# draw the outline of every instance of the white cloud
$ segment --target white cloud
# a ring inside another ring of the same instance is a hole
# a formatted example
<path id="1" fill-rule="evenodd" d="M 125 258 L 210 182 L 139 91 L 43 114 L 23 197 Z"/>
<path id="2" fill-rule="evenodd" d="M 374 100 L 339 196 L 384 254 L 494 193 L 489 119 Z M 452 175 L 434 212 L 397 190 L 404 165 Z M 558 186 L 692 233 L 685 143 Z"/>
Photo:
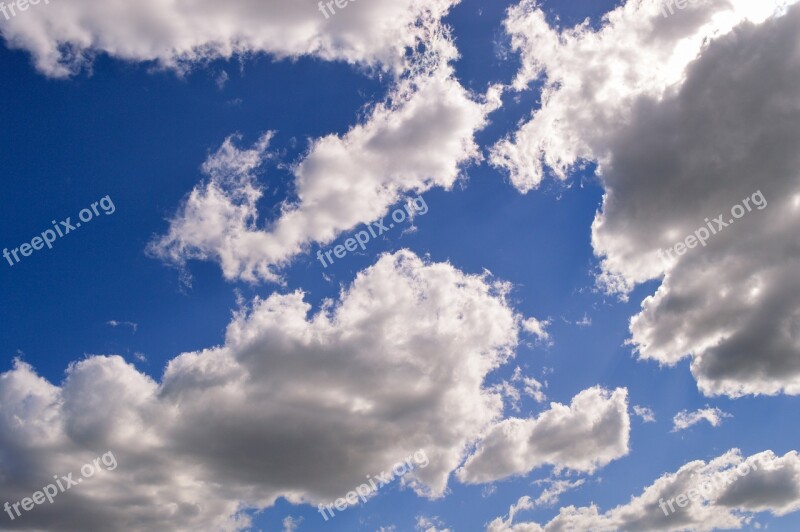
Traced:
<path id="1" fill-rule="evenodd" d="M 551 338 L 546 329 L 550 324 L 549 320 L 542 321 L 532 317 L 527 319 L 523 323 L 524 330 L 536 336 L 538 339 L 547 343 L 551 343 Z"/>
<path id="2" fill-rule="evenodd" d="M 130 61 L 155 61 L 165 67 L 184 69 L 213 58 L 263 51 L 278 58 L 308 55 L 389 69 L 398 81 L 384 102 L 373 106 L 365 122 L 356 124 L 343 136 L 330 135 L 316 140 L 303 160 L 294 168 L 297 199 L 286 199 L 277 218 L 261 226 L 256 204 L 265 191 L 255 172 L 268 156 L 269 133 L 248 149 L 237 148 L 232 135 L 203 167 L 208 179 L 193 190 L 171 222 L 168 233 L 150 243 L 149 252 L 182 267 L 190 259 L 219 261 L 227 279 L 279 281 L 278 270 L 314 242 L 328 243 L 343 232 L 384 215 L 391 205 L 408 195 L 437 187 L 450 188 L 459 176 L 461 165 L 481 158 L 472 134 L 486 125 L 486 115 L 500 104 L 498 89 L 492 88 L 483 101 L 478 101 L 458 84 L 450 64 L 458 54 L 440 20 L 458 0 L 377 0 L 358 4 L 326 20 L 314 2 L 260 2 L 222 7 L 208 0 L 195 0 L 190 6 L 162 5 L 156 0 L 147 0 L 132 6 L 80 1 L 42 5 L 8 21 L 0 20 L 0 29 L 10 45 L 31 51 L 41 71 L 53 76 L 69 75 L 99 52 Z M 222 85 L 227 76 L 224 72 L 216 80 Z M 184 282 L 192 282 L 184 269 Z"/>
<path id="3" fill-rule="evenodd" d="M 691 530 L 703 532 L 719 529 L 740 529 L 751 524 L 755 514 L 766 511 L 779 517 L 800 509 L 800 458 L 795 450 L 777 458 L 770 450 L 743 459 L 738 449 L 734 449 L 708 462 L 699 460 L 688 463 L 675 472 L 665 474 L 629 502 L 603 513 L 595 505 L 577 508 L 573 506 L 561 508 L 559 514 L 544 526 L 534 523 L 512 524 L 513 515 L 506 520 L 497 517 L 490 525 L 490 532 L 546 532 L 566 530 L 592 530 L 598 532 L 610 532 L 618 530 L 678 531 Z M 685 507 L 676 506 L 675 500 L 679 494 L 689 495 L 691 489 L 693 498 Z M 670 512 L 668 501 L 673 501 L 674 512 Z"/>
<path id="4" fill-rule="evenodd" d="M 542 390 L 544 386 L 540 382 L 533 378 L 529 377 L 523 377 L 524 393 L 535 400 L 537 402 L 543 402 L 546 400 L 546 396 Z"/>
<path id="5" fill-rule="evenodd" d="M 684 410 L 676 414 L 673 419 L 673 427 L 672 432 L 675 432 L 686 429 L 704 420 L 708 422 L 713 427 L 721 426 L 722 420 L 733 416 L 722 411 L 718 408 L 708 408 L 698 410 L 691 412 Z"/>
<path id="6" fill-rule="evenodd" d="M 504 380 L 493 386 L 492 390 L 508 399 L 509 406 L 514 412 L 519 412 L 520 408 L 519 404 L 521 399 L 521 395 L 518 389 L 509 381 Z"/>
<path id="7" fill-rule="evenodd" d="M 511 418 L 502 420 L 488 430 L 477 449 L 457 472 L 458 478 L 466 483 L 485 483 L 515 475 L 523 475 L 540 466 L 550 464 L 559 469 L 565 468 L 578 471 L 591 472 L 628 453 L 630 422 L 627 410 L 627 389 L 617 389 L 612 392 L 595 386 L 581 392 L 573 398 L 570 406 L 552 402 L 549 409 L 535 418 L 525 419 Z"/>
<path id="8" fill-rule="evenodd" d="M 510 505 L 508 518 L 504 520 L 500 517 L 493 520 L 487 527 L 487 532 L 503 532 L 514 529 L 518 532 L 536 532 L 542 528 L 523 528 L 514 528 L 512 523 L 517 513 L 534 508 L 535 505 L 530 496 L 523 496 L 514 504 Z"/>
<path id="9" fill-rule="evenodd" d="M 128 321 L 124 321 L 110 320 L 106 324 L 114 328 L 121 326 L 127 326 L 131 328 L 134 334 L 138 328 L 138 324 Z"/>
<path id="10" fill-rule="evenodd" d="M 643 407 L 638 405 L 634 405 L 633 408 L 634 414 L 642 418 L 643 422 L 647 423 L 650 422 L 655 422 L 656 420 L 653 410 L 647 407 Z"/>
<path id="11" fill-rule="evenodd" d="M 424 532 L 452 532 L 451 528 L 440 528 L 445 526 L 442 520 L 436 516 L 428 517 L 422 516 L 418 516 L 415 528 L 417 531 Z"/>
<path id="12" fill-rule="evenodd" d="M 282 524 L 283 528 L 283 532 L 297 532 L 298 528 L 305 518 L 301 517 L 297 518 L 290 516 L 288 516 L 283 519 Z"/>
<path id="13" fill-rule="evenodd" d="M 542 108 L 510 139 L 495 146 L 493 162 L 508 169 L 516 186 L 525 192 L 537 186 L 548 168 L 561 179 L 584 160 L 597 160 L 605 191 L 602 209 L 593 222 L 593 247 L 601 262 L 600 284 L 609 291 L 627 294 L 636 284 L 662 278 L 658 291 L 643 301 L 641 312 L 631 320 L 631 344 L 640 358 L 672 366 L 688 356 L 699 388 L 704 395 L 800 394 L 800 280 L 795 273 L 800 250 L 795 244 L 799 212 L 793 199 L 800 194 L 800 125 L 796 102 L 800 96 L 800 59 L 793 51 L 800 26 L 799 6 L 776 8 L 773 2 L 710 0 L 694 4 L 666 18 L 659 13 L 661 1 L 626 2 L 611 12 L 597 32 L 587 25 L 560 32 L 549 26 L 543 13 L 527 0 L 511 11 L 506 24 L 524 58 L 518 88 L 540 74 L 548 77 Z M 752 196 L 760 190 L 769 206 L 753 212 L 670 263 L 661 260 L 657 251 L 673 246 L 720 214 L 728 224 L 731 208 Z"/>
<path id="14" fill-rule="evenodd" d="M 474 133 L 485 126 L 487 115 L 500 104 L 498 88 L 489 89 L 484 102 L 476 101 L 458 82 L 449 63 L 458 55 L 443 27 L 431 23 L 423 41 L 425 50 L 410 60 L 402 77 L 385 102 L 376 105 L 363 123 L 356 124 L 343 136 L 330 135 L 314 141 L 309 152 L 294 168 L 297 201 L 289 199 L 282 204 L 278 218 L 260 226 L 256 205 L 264 190 L 254 173 L 269 156 L 268 147 L 270 135 L 266 135 L 251 149 L 237 149 L 230 138 L 203 166 L 208 180 L 196 187 L 171 221 L 168 233 L 152 242 L 149 249 L 155 255 L 179 265 L 190 259 L 214 260 L 220 263 L 226 279 L 278 281 L 280 268 L 315 242 L 328 244 L 343 232 L 385 216 L 392 205 L 413 194 L 420 194 L 434 187 L 451 188 L 460 176 L 462 166 L 481 157 L 473 138 Z"/>
<path id="15" fill-rule="evenodd" d="M 524 393 L 539 403 L 546 401 L 546 396 L 543 390 L 546 386 L 535 379 L 531 377 L 523 376 L 521 368 L 517 366 L 514 371 L 510 381 L 504 380 L 492 387 L 493 390 L 508 398 L 510 406 L 515 412 L 519 412 L 520 408 L 519 404 L 522 396 L 516 384 L 522 383 Z M 523 320 L 523 328 L 525 323 Z"/>
<path id="16" fill-rule="evenodd" d="M 364 482 L 364 474 L 383 471 L 421 448 L 431 463 L 411 473 L 404 483 L 431 497 L 443 495 L 450 473 L 459 465 L 469 444 L 502 415 L 502 398 L 482 386 L 488 374 L 513 356 L 522 319 L 506 303 L 507 284 L 494 282 L 486 276 L 468 276 L 446 264 L 427 264 L 408 251 L 384 256 L 343 291 L 339 299 L 312 316 L 302 293 L 274 294 L 235 314 L 221 346 L 183 354 L 170 361 L 161 382 L 155 382 L 118 357 L 90 357 L 72 365 L 62 386 L 51 385 L 23 363 L 0 376 L 0 466 L 0 500 L 17 501 L 42 487 L 57 473 L 65 474 L 98 455 L 98 449 L 114 451 L 119 467 L 24 515 L 26 526 L 45 530 L 68 523 L 77 530 L 101 530 L 110 522 L 128 530 L 233 530 L 250 525 L 241 509 L 270 506 L 280 495 L 292 502 L 329 502 Z"/>
<path id="17" fill-rule="evenodd" d="M 526 377 L 522 375 L 522 369 L 518 366 L 514 369 L 514 373 L 511 377 L 511 382 L 521 382 L 523 387 L 523 392 L 529 397 L 533 398 L 538 403 L 544 402 L 547 398 L 542 390 L 547 387 L 547 384 L 543 384 L 532 377 Z M 525 327 L 525 322 L 523 322 L 523 327 Z"/>
<path id="18" fill-rule="evenodd" d="M 546 400 L 546 396 L 543 391 L 546 386 L 546 382 L 544 385 L 534 378 L 532 377 L 523 376 L 521 372 L 521 368 L 516 367 L 512 377 L 512 382 L 522 382 L 524 394 L 532 398 L 537 402 L 543 402 Z M 523 322 L 523 327 L 525 327 L 525 322 Z"/>
<path id="19" fill-rule="evenodd" d="M 575 323 L 580 327 L 587 327 L 591 326 L 592 322 L 592 319 L 587 314 L 583 314 L 585 315 L 578 321 Z"/>
<path id="20" fill-rule="evenodd" d="M 113 451 L 119 467 L 25 515 L 25 526 L 44 530 L 65 523 L 82 530 L 101 530 L 110 521 L 127 530 L 189 529 L 234 531 L 251 526 L 246 510 L 272 506 L 280 496 L 292 503 L 328 503 L 364 482 L 365 474 L 385 471 L 418 450 L 424 450 L 430 464 L 405 475 L 400 484 L 430 498 L 444 495 L 449 478 L 477 442 L 478 448 L 458 475 L 470 484 L 525 472 L 540 464 L 590 471 L 627 452 L 629 425 L 625 390 L 587 389 L 576 396 L 569 407 L 555 403 L 535 420 L 507 420 L 509 426 L 521 426 L 529 436 L 527 442 L 502 438 L 502 398 L 485 385 L 488 375 L 513 357 L 524 319 L 507 304 L 509 284 L 491 280 L 490 275 L 467 275 L 446 264 L 426 263 L 407 250 L 382 257 L 313 315 L 302 291 L 257 299 L 234 314 L 222 345 L 180 355 L 170 361 L 159 383 L 116 356 L 91 356 L 70 365 L 65 381 L 57 387 L 38 376 L 30 366 L 18 361 L 13 369 L 0 375 L 0 469 L 0 500 L 17 501 L 44 486 L 57 473 L 66 474 L 106 450 Z M 505 456 L 516 464 L 508 467 Z"/>
<path id="21" fill-rule="evenodd" d="M 420 18 L 440 19 L 457 0 L 373 0 L 355 3 L 350 8 L 326 20 L 315 1 L 293 1 L 269 0 L 220 4 L 215 0 L 193 0 L 185 2 L 165 2 L 161 0 L 142 0 L 134 3 L 116 2 L 99 3 L 93 0 L 72 0 L 68 2 L 41 3 L 10 19 L 0 18 L 0 31 L 10 47 L 26 50 L 32 55 L 37 68 L 48 76 L 67 76 L 89 65 L 96 54 L 104 53 L 119 59 L 140 62 L 155 62 L 164 67 L 184 69 L 209 60 L 253 53 L 265 53 L 277 58 L 317 57 L 326 60 L 342 60 L 349 63 L 397 68 L 402 62 L 404 48 L 413 45 L 422 30 L 413 23 Z"/>
<path id="22" fill-rule="evenodd" d="M 487 484 L 489 485 L 484 486 L 481 491 L 481 495 L 483 498 L 487 498 L 493 495 L 497 491 L 497 487 L 496 486 L 492 484 Z"/>

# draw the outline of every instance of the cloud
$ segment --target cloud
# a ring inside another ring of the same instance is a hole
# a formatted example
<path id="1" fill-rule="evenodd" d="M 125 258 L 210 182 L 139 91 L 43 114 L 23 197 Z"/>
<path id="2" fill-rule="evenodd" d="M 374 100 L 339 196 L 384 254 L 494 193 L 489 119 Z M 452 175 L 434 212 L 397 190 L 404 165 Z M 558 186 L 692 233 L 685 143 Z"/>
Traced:
<path id="1" fill-rule="evenodd" d="M 557 503 L 561 495 L 569 491 L 581 486 L 585 483 L 585 479 L 579 479 L 574 481 L 570 481 L 565 479 L 559 480 L 550 479 L 542 482 L 549 484 L 547 488 L 545 488 L 537 499 L 533 503 L 534 506 L 551 506 Z"/>
<path id="2" fill-rule="evenodd" d="M 224 69 L 218 74 L 216 75 L 215 79 L 215 83 L 219 90 L 223 90 L 225 86 L 229 79 L 228 73 Z"/>
<path id="3" fill-rule="evenodd" d="M 675 432 L 686 429 L 704 420 L 708 422 L 713 428 L 721 425 L 723 419 L 732 417 L 733 416 L 722 411 L 718 408 L 707 408 L 703 409 L 699 409 L 693 412 L 689 412 L 684 410 L 676 414 L 673 419 L 673 427 L 672 432 Z"/>
<path id="4" fill-rule="evenodd" d="M 535 504 L 531 497 L 527 496 L 523 496 L 514 504 L 510 505 L 508 518 L 505 520 L 499 517 L 493 520 L 487 527 L 487 532 L 503 532 L 508 530 L 512 530 L 512 523 L 517 513 L 534 508 Z M 526 525 L 515 525 L 523 527 L 515 530 L 518 532 L 535 532 L 542 529 L 537 525 L 530 524 L 531 528 L 525 528 Z M 535 526 L 538 528 L 533 528 Z"/>
<path id="5" fill-rule="evenodd" d="M 643 96 L 659 97 L 683 78 L 685 68 L 700 52 L 708 39 L 726 32 L 743 20 L 761 21 L 777 10 L 776 3 L 768 1 L 755 3 L 748 0 L 710 0 L 698 2 L 665 19 L 661 12 L 662 0 L 627 1 L 607 14 L 599 31 L 593 31 L 588 21 L 568 30 L 559 31 L 551 27 L 537 0 L 524 0 L 510 9 L 504 25 L 512 40 L 512 49 L 521 53 L 522 65 L 512 86 L 518 90 L 524 90 L 532 80 L 545 78 L 541 108 L 510 137 L 498 143 L 492 150 L 491 163 L 509 173 L 512 183 L 523 193 L 536 188 L 548 171 L 562 180 L 583 160 L 603 159 L 604 155 L 604 140 L 608 131 L 624 123 L 629 109 L 636 99 Z"/>
<path id="6" fill-rule="evenodd" d="M 523 475 L 548 463 L 559 469 L 565 468 L 589 473 L 628 453 L 630 422 L 627 410 L 627 390 L 620 388 L 612 392 L 599 387 L 594 387 L 581 392 L 573 398 L 569 406 L 552 402 L 549 409 L 535 418 L 524 419 L 512 418 L 502 420 L 488 430 L 477 449 L 457 472 L 458 478 L 463 482 L 472 484 L 490 482 L 515 475 Z"/>
<path id="7" fill-rule="evenodd" d="M 534 378 L 532 377 L 522 376 L 521 369 L 517 366 L 512 376 L 512 382 L 522 382 L 524 393 L 539 403 L 546 401 L 546 396 L 542 389 L 547 386 L 546 382 L 544 385 Z"/>
<path id="8" fill-rule="evenodd" d="M 189 2 L 164 2 L 160 0 L 145 0 L 134 3 L 109 2 L 100 4 L 92 0 L 74 0 L 69 2 L 42 3 L 10 19 L 0 18 L 0 30 L 9 47 L 25 50 L 32 55 L 36 67 L 46 75 L 56 77 L 69 76 L 89 66 L 96 55 L 105 54 L 118 59 L 137 62 L 153 62 L 162 67 L 184 70 L 213 59 L 264 52 L 278 59 L 311 56 L 323 59 L 394 69 L 402 65 L 403 51 L 418 39 L 421 29 L 415 23 L 420 17 L 439 20 L 458 0 L 374 0 L 354 4 L 352 8 L 326 20 L 315 2 L 269 0 L 222 5 L 214 0 L 193 0 Z"/>
<path id="9" fill-rule="evenodd" d="M 283 201 L 278 218 L 259 226 L 257 205 L 265 190 L 255 172 L 270 156 L 268 148 L 271 135 L 267 134 L 250 149 L 237 148 L 232 137 L 202 167 L 208 180 L 196 186 L 171 220 L 167 234 L 152 240 L 149 253 L 180 266 L 192 259 L 219 261 L 226 279 L 278 281 L 280 277 L 279 270 L 298 254 L 307 251 L 312 243 L 328 244 L 343 232 L 385 216 L 391 206 L 411 195 L 417 195 L 436 187 L 451 189 L 461 174 L 462 166 L 482 157 L 472 136 L 486 125 L 488 113 L 500 105 L 498 88 L 492 88 L 478 102 L 459 84 L 449 63 L 457 53 L 445 29 L 431 22 L 423 40 L 424 50 L 410 59 L 401 78 L 385 101 L 374 106 L 364 121 L 355 125 L 343 136 L 331 135 L 315 140 L 306 156 L 294 167 L 296 198 Z"/>
<path id="10" fill-rule="evenodd" d="M 516 383 L 522 383 L 524 394 L 532 398 L 538 403 L 546 401 L 546 396 L 543 390 L 546 386 L 541 383 L 532 377 L 522 376 L 522 372 L 521 368 L 517 366 L 514 371 L 510 381 L 504 380 L 492 387 L 493 390 L 501 394 L 509 399 L 510 407 L 516 412 L 520 412 L 520 407 L 521 393 Z"/>
<path id="11" fill-rule="evenodd" d="M 382 471 L 421 448 L 431 463 L 406 476 L 402 483 L 429 497 L 442 496 L 450 474 L 461 462 L 469 445 L 502 415 L 502 398 L 483 386 L 487 375 L 513 356 L 522 319 L 505 301 L 510 286 L 483 276 L 466 275 L 447 264 L 428 264 L 406 250 L 382 258 L 314 315 L 300 291 L 257 299 L 236 313 L 228 327 L 223 345 L 180 355 L 170 361 L 160 382 L 154 381 L 117 356 L 93 356 L 72 364 L 62 385 L 52 385 L 21 361 L 0 377 L 0 500 L 18 501 L 50 482 L 54 474 L 66 474 L 108 449 L 116 456 L 119 468 L 61 495 L 54 504 L 38 506 L 21 520 L 5 523 L 9 527 L 107 530 L 110 522 L 118 530 L 236 530 L 250 526 L 245 509 L 269 507 L 281 496 L 293 503 L 327 503 L 363 483 L 366 474 Z"/>
<path id="12" fill-rule="evenodd" d="M 675 531 L 692 530 L 703 532 L 718 529 L 740 529 L 751 524 L 755 514 L 766 511 L 779 517 L 800 509 L 800 456 L 794 450 L 781 457 L 775 456 L 770 450 L 743 459 L 738 449 L 734 449 L 706 463 L 701 460 L 690 462 L 674 473 L 665 474 L 627 503 L 603 513 L 595 505 L 577 508 L 573 506 L 561 508 L 559 514 L 544 526 L 534 523 L 512 524 L 513 514 L 506 520 L 497 517 L 489 526 L 490 532 L 546 532 L 564 530 L 590 530 L 601 532 L 620 530 Z M 676 506 L 675 501 L 680 494 L 687 495 L 691 490 L 693 498 L 685 507 Z M 667 501 L 673 501 L 674 512 L 670 512 Z"/>
<path id="13" fill-rule="evenodd" d="M 415 525 L 415 529 L 421 532 L 452 532 L 451 528 L 440 528 L 445 526 L 442 520 L 436 516 L 428 517 L 422 516 L 418 516 L 417 521 Z"/>
<path id="14" fill-rule="evenodd" d="M 488 484 L 483 487 L 481 491 L 481 497 L 486 498 L 487 498 L 493 495 L 497 491 L 497 487 L 496 486 L 492 484 Z"/>
<path id="15" fill-rule="evenodd" d="M 134 334 L 138 328 L 138 324 L 128 321 L 124 321 L 110 320 L 106 324 L 114 328 L 121 326 L 127 326 L 131 328 Z"/>
<path id="16" fill-rule="evenodd" d="M 297 518 L 290 516 L 288 516 L 283 519 L 282 524 L 283 528 L 283 532 L 296 532 L 301 524 L 305 519 L 302 517 Z"/>
<path id="17" fill-rule="evenodd" d="M 634 414 L 642 418 L 643 422 L 647 423 L 650 422 L 655 422 L 656 420 L 653 410 L 647 407 L 643 407 L 638 405 L 634 405 L 633 408 Z"/>
<path id="18" fill-rule="evenodd" d="M 551 345 L 552 344 L 550 336 L 546 329 L 550 324 L 549 320 L 542 321 L 532 317 L 526 320 L 523 324 L 524 330 L 536 336 L 538 339 Z"/>
<path id="19" fill-rule="evenodd" d="M 626 295 L 638 284 L 661 278 L 657 293 L 644 299 L 641 312 L 632 319 L 630 344 L 640 358 L 671 367 L 687 356 L 700 391 L 705 395 L 800 394 L 800 280 L 795 273 L 800 250 L 796 243 L 796 229 L 800 215 L 800 153 L 800 114 L 795 103 L 800 97 L 800 55 L 796 54 L 800 6 L 785 3 L 711 0 L 694 4 L 666 18 L 660 14 L 660 1 L 627 2 L 608 14 L 598 32 L 586 25 L 560 32 L 548 26 L 544 13 L 528 0 L 511 10 L 506 25 L 523 57 L 517 88 L 538 76 L 547 76 L 542 108 L 510 138 L 495 147 L 492 161 L 508 170 L 520 191 L 535 188 L 548 170 L 561 179 L 588 160 L 597 161 L 605 192 L 602 208 L 594 220 L 592 242 L 600 263 L 599 284 L 608 291 Z M 705 226 L 722 213 L 723 230 L 670 261 L 661 260 L 659 254 Z M 731 209 L 748 201 L 753 211 L 731 225 Z M 766 203 L 753 209 L 760 193 Z"/>
<path id="20" fill-rule="evenodd" d="M 795 271 L 800 252 L 796 239 L 800 199 L 800 158 L 795 147 L 800 143 L 800 114 L 792 102 L 800 98 L 800 55 L 793 53 L 800 24 L 800 7 L 796 6 L 781 18 L 758 25 L 746 25 L 712 43 L 688 73 L 683 89 L 659 103 L 644 99 L 634 111 L 629 127 L 615 140 L 614 157 L 608 168 L 610 192 L 605 199 L 603 213 L 594 223 L 595 248 L 605 256 L 603 269 L 626 285 L 663 273 L 663 281 L 655 294 L 643 300 L 641 312 L 631 320 L 631 342 L 640 358 L 671 366 L 690 356 L 692 373 L 704 395 L 800 394 L 800 282 Z M 723 215 L 722 222 L 730 224 L 732 208 L 749 200 L 751 207 L 761 199 L 760 206 L 710 238 L 705 247 L 697 245 L 668 265 L 658 258 L 658 249 L 671 247 L 705 225 L 705 220 Z M 629 140 L 636 136 L 638 149 Z"/>

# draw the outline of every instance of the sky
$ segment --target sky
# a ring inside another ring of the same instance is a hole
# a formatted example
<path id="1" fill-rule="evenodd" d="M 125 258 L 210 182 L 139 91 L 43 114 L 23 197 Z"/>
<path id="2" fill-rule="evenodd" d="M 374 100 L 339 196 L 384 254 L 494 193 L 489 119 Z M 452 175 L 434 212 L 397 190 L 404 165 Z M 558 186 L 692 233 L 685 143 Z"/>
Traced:
<path id="1" fill-rule="evenodd" d="M 0 530 L 418 531 L 449 532 L 799 530 L 800 504 L 797 404 L 800 387 L 800 39 L 800 7 L 792 0 L 705 0 L 688 3 L 656 0 L 351 0 L 321 7 L 311 0 L 101 3 L 87 0 L 0 3 L 0 162 L 0 325 Z"/>

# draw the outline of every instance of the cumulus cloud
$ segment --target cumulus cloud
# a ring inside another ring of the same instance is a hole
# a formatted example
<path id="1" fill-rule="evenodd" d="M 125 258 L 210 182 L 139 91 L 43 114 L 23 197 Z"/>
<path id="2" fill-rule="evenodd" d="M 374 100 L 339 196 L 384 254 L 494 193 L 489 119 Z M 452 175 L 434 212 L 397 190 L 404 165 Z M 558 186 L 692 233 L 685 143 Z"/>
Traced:
<path id="1" fill-rule="evenodd" d="M 713 428 L 721 425 L 723 419 L 732 417 L 731 415 L 722 411 L 718 408 L 711 408 L 710 407 L 690 412 L 684 410 L 676 414 L 673 419 L 673 427 L 672 432 L 675 432 L 686 429 L 704 420 L 708 422 Z"/>
<path id="2" fill-rule="evenodd" d="M 538 0 L 523 0 L 510 9 L 504 25 L 512 40 L 512 49 L 521 53 L 522 66 L 513 84 L 517 90 L 522 90 L 533 80 L 545 78 L 541 108 L 510 137 L 498 143 L 492 150 L 492 164 L 509 172 L 513 185 L 523 192 L 536 188 L 548 171 L 563 180 L 581 160 L 603 159 L 606 132 L 624 123 L 631 104 L 641 96 L 657 97 L 682 80 L 686 66 L 699 54 L 708 39 L 726 32 L 742 21 L 761 21 L 779 9 L 774 1 L 752 2 L 748 0 L 711 0 L 695 3 L 667 18 L 662 15 L 663 0 L 627 1 L 604 16 L 602 29 L 593 31 L 588 21 L 562 32 L 550 26 Z"/>
<path id="3" fill-rule="evenodd" d="M 740 529 L 751 524 L 755 515 L 762 511 L 782 516 L 800 509 L 800 456 L 794 450 L 781 457 L 767 451 L 743 459 L 738 449 L 734 449 L 706 463 L 701 460 L 690 462 L 675 472 L 665 474 L 628 503 L 601 513 L 596 505 L 578 508 L 573 506 L 561 508 L 559 514 L 544 526 L 534 523 L 512 523 L 513 513 L 506 521 L 498 517 L 489 527 L 490 532 L 545 532 L 565 530 L 591 530 L 599 532 L 609 532 L 621 530 L 675 531 L 692 530 L 703 532 L 719 529 Z M 680 494 L 692 499 L 679 507 L 676 503 Z"/>
<path id="4" fill-rule="evenodd" d="M 794 102 L 800 98 L 800 59 L 797 36 L 800 32 L 800 7 L 793 7 L 782 17 L 759 25 L 746 25 L 712 43 L 690 70 L 682 90 L 660 102 L 642 101 L 633 114 L 630 126 L 618 137 L 608 174 L 611 190 L 594 228 L 596 248 L 606 256 L 605 269 L 628 285 L 663 271 L 664 279 L 656 294 L 643 300 L 642 311 L 631 321 L 632 343 L 641 358 L 673 366 L 685 357 L 692 357 L 691 371 L 705 395 L 800 394 L 800 282 L 795 271 L 800 254 L 795 231 L 800 215 L 800 156 L 795 148 L 800 140 L 800 115 Z M 684 239 L 719 215 L 726 227 L 669 264 L 658 258 L 658 251 Z M 748 200 L 753 211 L 731 224 L 744 200 Z M 636 134 L 642 149 L 636 149 L 630 141 Z M 628 266 L 648 264 L 637 271 Z"/>
<path id="5" fill-rule="evenodd" d="M 625 295 L 637 284 L 654 279 L 663 280 L 656 293 L 642 302 L 642 311 L 631 321 L 631 344 L 640 358 L 671 366 L 688 356 L 700 390 L 707 395 L 800 394 L 800 283 L 795 270 L 800 253 L 795 234 L 800 212 L 800 153 L 800 116 L 795 102 L 800 98 L 800 56 L 797 41 L 800 28 L 800 8 L 793 2 L 773 3 L 742 0 L 698 2 L 665 18 L 659 12 L 660 1 L 627 2 L 609 13 L 597 32 L 587 24 L 561 32 L 549 27 L 541 10 L 528 0 L 511 10 L 506 24 L 524 60 L 517 82 L 519 88 L 538 76 L 547 76 L 542 108 L 511 138 L 495 146 L 493 161 L 511 172 L 512 180 L 523 192 L 537 186 L 547 169 L 563 179 L 584 160 L 597 160 L 605 191 L 602 208 L 593 224 L 593 247 L 601 262 L 600 284 L 607 290 Z M 703 227 L 719 228 L 728 225 L 700 244 L 693 235 Z M 681 242 L 691 247 L 663 261 L 659 253 Z M 732 224 L 734 208 L 749 201 L 750 211 Z"/>
<path id="6" fill-rule="evenodd" d="M 30 52 L 38 70 L 50 76 L 60 77 L 70 75 L 89 65 L 96 54 L 105 54 L 123 60 L 155 63 L 163 67 L 185 69 L 198 62 L 253 53 L 265 53 L 279 59 L 305 56 L 394 69 L 402 64 L 403 50 L 418 39 L 421 29 L 414 23 L 421 17 L 440 19 L 458 0 L 374 0 L 354 3 L 351 8 L 326 19 L 312 0 L 286 2 L 279 0 L 247 1 L 222 4 L 214 0 L 193 0 L 184 2 L 145 0 L 134 3 L 114 2 L 97 3 L 91 0 L 74 0 L 69 2 L 40 3 L 9 19 L 0 18 L 0 32 L 9 46 Z"/>
<path id="7" fill-rule="evenodd" d="M 537 417 L 527 419 L 511 418 L 500 421 L 488 430 L 477 449 L 457 472 L 458 478 L 466 483 L 485 483 L 515 475 L 523 475 L 538 467 L 550 464 L 559 469 L 565 468 L 578 471 L 591 472 L 628 453 L 630 425 L 627 400 L 627 390 L 620 388 L 612 392 L 599 387 L 594 387 L 581 392 L 573 398 L 570 406 L 552 402 L 549 409 Z"/>
<path id="8" fill-rule="evenodd" d="M 235 530 L 250 525 L 245 509 L 269 506 L 280 496 L 292 502 L 326 503 L 364 482 L 365 474 L 384 471 L 418 449 L 424 449 L 430 464 L 409 474 L 400 482 L 431 498 L 443 494 L 450 474 L 460 464 L 469 445 L 502 414 L 502 399 L 483 385 L 488 374 L 512 357 L 522 319 L 506 303 L 507 284 L 461 273 L 448 264 L 427 264 L 406 250 L 383 257 L 313 316 L 302 292 L 275 294 L 237 312 L 227 329 L 223 345 L 181 355 L 170 361 L 160 382 L 156 382 L 116 356 L 93 356 L 71 365 L 63 385 L 50 384 L 22 361 L 0 378 L 0 500 L 17 501 L 46 485 L 54 474 L 66 474 L 105 451 L 112 450 L 119 464 L 116 470 L 79 486 L 5 526 L 91 530 L 164 530 L 168 529 Z"/>
<path id="9" fill-rule="evenodd" d="M 214 260 L 219 262 L 227 279 L 278 281 L 280 268 L 315 242 L 327 244 L 343 232 L 385 216 L 391 206 L 411 195 L 418 195 L 434 187 L 451 188 L 461 174 L 462 165 L 480 159 L 480 154 L 473 138 L 475 132 L 485 127 L 487 115 L 500 104 L 499 89 L 494 87 L 478 102 L 456 81 L 450 61 L 458 54 L 446 30 L 432 21 L 422 41 L 424 49 L 409 59 L 402 76 L 386 100 L 373 108 L 364 122 L 353 126 L 344 136 L 330 135 L 314 141 L 308 153 L 294 168 L 296 197 L 285 200 L 276 219 L 260 225 L 256 206 L 264 191 L 254 172 L 269 156 L 269 134 L 250 149 L 238 149 L 231 138 L 203 165 L 207 180 L 196 187 L 171 221 L 168 233 L 154 240 L 149 249 L 155 255 L 180 266 L 190 259 Z"/>

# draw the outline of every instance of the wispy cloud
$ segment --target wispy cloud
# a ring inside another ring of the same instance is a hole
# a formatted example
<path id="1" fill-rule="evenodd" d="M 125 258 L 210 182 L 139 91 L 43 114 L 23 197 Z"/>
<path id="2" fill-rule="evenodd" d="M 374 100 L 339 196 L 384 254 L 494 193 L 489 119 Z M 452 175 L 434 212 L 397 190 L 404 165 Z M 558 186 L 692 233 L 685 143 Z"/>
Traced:
<path id="1" fill-rule="evenodd" d="M 642 418 L 645 423 L 654 422 L 656 421 L 655 414 L 653 410 L 647 407 L 640 406 L 635 404 L 633 407 L 634 414 Z"/>
<path id="2" fill-rule="evenodd" d="M 712 408 L 708 407 L 704 409 L 701 409 L 691 412 L 684 410 L 675 415 L 673 419 L 673 427 L 672 432 L 675 432 L 686 429 L 704 420 L 711 424 L 714 427 L 720 426 L 724 418 L 729 418 L 733 416 L 720 410 L 719 408 Z"/>
<path id="3" fill-rule="evenodd" d="M 542 492 L 538 498 L 533 503 L 534 506 L 551 506 L 558 503 L 559 499 L 562 494 L 581 486 L 585 483 L 585 479 L 578 479 L 574 481 L 570 481 L 565 479 L 560 480 L 550 479 L 535 482 L 538 484 L 549 484 Z"/>
<path id="4" fill-rule="evenodd" d="M 117 327 L 124 326 L 130 327 L 135 334 L 138 328 L 138 324 L 128 321 L 123 321 L 111 320 L 107 322 L 107 326 L 108 325 L 115 328 Z"/>

